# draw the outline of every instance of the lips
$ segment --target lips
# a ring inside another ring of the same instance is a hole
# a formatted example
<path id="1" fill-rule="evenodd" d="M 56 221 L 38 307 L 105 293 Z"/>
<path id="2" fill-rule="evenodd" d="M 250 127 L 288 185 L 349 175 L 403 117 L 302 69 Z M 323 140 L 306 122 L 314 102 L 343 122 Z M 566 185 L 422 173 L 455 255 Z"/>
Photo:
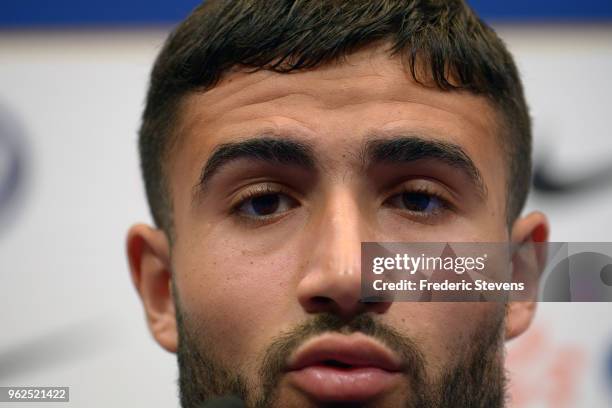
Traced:
<path id="1" fill-rule="evenodd" d="M 289 361 L 288 379 L 290 383 L 312 398 L 322 402 L 342 401 L 347 402 L 360 402 L 372 399 L 392 389 L 401 379 L 401 360 L 386 347 L 373 339 L 360 333 L 356 333 L 349 336 L 329 333 L 320 336 L 307 342 L 295 352 Z"/>

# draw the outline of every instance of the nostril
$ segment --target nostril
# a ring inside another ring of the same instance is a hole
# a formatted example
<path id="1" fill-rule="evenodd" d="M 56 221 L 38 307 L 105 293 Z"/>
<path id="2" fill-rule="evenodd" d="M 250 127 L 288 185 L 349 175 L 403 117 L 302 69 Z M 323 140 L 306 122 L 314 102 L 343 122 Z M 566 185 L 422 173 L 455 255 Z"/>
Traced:
<path id="1" fill-rule="evenodd" d="M 330 305 L 333 301 L 333 300 L 327 297 L 321 296 L 315 296 L 311 298 L 311 302 L 316 305 L 319 306 L 326 306 Z"/>
<path id="2" fill-rule="evenodd" d="M 379 303 L 388 301 L 389 300 L 385 297 L 381 295 L 375 295 L 371 296 L 363 297 L 360 301 L 360 302 L 365 303 Z"/>

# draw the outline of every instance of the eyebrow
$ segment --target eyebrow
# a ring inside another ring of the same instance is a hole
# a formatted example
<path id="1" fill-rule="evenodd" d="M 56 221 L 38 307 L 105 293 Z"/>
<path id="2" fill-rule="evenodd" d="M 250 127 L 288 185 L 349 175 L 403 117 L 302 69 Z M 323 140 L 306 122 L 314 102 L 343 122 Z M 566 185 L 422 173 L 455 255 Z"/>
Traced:
<path id="1" fill-rule="evenodd" d="M 370 167 L 376 164 L 405 164 L 424 159 L 435 159 L 460 170 L 467 176 L 481 197 L 486 197 L 486 189 L 480 172 L 474 163 L 461 147 L 452 143 L 416 136 L 403 136 L 391 138 L 368 138 L 359 155 L 364 168 Z M 309 145 L 292 139 L 269 136 L 258 136 L 241 141 L 218 145 L 204 166 L 197 184 L 195 188 L 200 191 L 204 190 L 212 178 L 225 166 L 231 163 L 242 159 L 261 161 L 274 165 L 288 165 L 301 167 L 307 170 L 314 170 L 316 161 L 314 151 Z"/>
<path id="2" fill-rule="evenodd" d="M 247 159 L 279 165 L 288 165 L 301 167 L 307 170 L 312 170 L 315 166 L 314 154 L 312 148 L 304 143 L 289 139 L 266 136 L 262 136 L 242 141 L 223 144 L 218 146 L 207 161 L 201 173 L 197 187 L 203 190 L 215 174 L 219 172 L 221 168 L 235 161 Z"/>
<path id="3" fill-rule="evenodd" d="M 466 152 L 459 145 L 443 141 L 423 138 L 419 136 L 406 136 L 400 137 L 379 139 L 371 138 L 367 141 L 360 155 L 362 163 L 366 168 L 376 164 L 403 164 L 425 159 L 434 159 L 442 162 L 463 172 L 475 187 L 479 195 L 484 198 L 487 194 L 487 190 L 480 172 Z"/>

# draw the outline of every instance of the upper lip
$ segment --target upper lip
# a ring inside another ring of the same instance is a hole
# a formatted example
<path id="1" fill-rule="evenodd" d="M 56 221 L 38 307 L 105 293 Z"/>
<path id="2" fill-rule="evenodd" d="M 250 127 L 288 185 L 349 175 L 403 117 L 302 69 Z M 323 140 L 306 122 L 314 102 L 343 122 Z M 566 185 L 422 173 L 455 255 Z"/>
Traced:
<path id="1" fill-rule="evenodd" d="M 358 333 L 347 335 L 327 333 L 310 340 L 297 349 L 288 361 L 288 368 L 292 371 L 302 369 L 309 366 L 328 364 L 334 362 L 353 367 L 371 367 L 393 372 L 401 370 L 401 360 L 390 350 L 379 342 L 368 336 Z"/>

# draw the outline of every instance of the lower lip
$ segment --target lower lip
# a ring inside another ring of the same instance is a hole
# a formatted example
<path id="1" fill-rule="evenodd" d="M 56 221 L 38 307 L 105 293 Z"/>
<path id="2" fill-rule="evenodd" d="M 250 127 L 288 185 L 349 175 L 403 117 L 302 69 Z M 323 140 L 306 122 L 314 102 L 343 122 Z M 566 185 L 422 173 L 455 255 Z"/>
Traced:
<path id="1" fill-rule="evenodd" d="M 373 367 L 358 367 L 345 369 L 327 366 L 310 366 L 288 373 L 290 381 L 307 394 L 317 400 L 322 401 L 363 401 L 374 398 L 393 387 L 400 380 L 400 374 Z"/>

